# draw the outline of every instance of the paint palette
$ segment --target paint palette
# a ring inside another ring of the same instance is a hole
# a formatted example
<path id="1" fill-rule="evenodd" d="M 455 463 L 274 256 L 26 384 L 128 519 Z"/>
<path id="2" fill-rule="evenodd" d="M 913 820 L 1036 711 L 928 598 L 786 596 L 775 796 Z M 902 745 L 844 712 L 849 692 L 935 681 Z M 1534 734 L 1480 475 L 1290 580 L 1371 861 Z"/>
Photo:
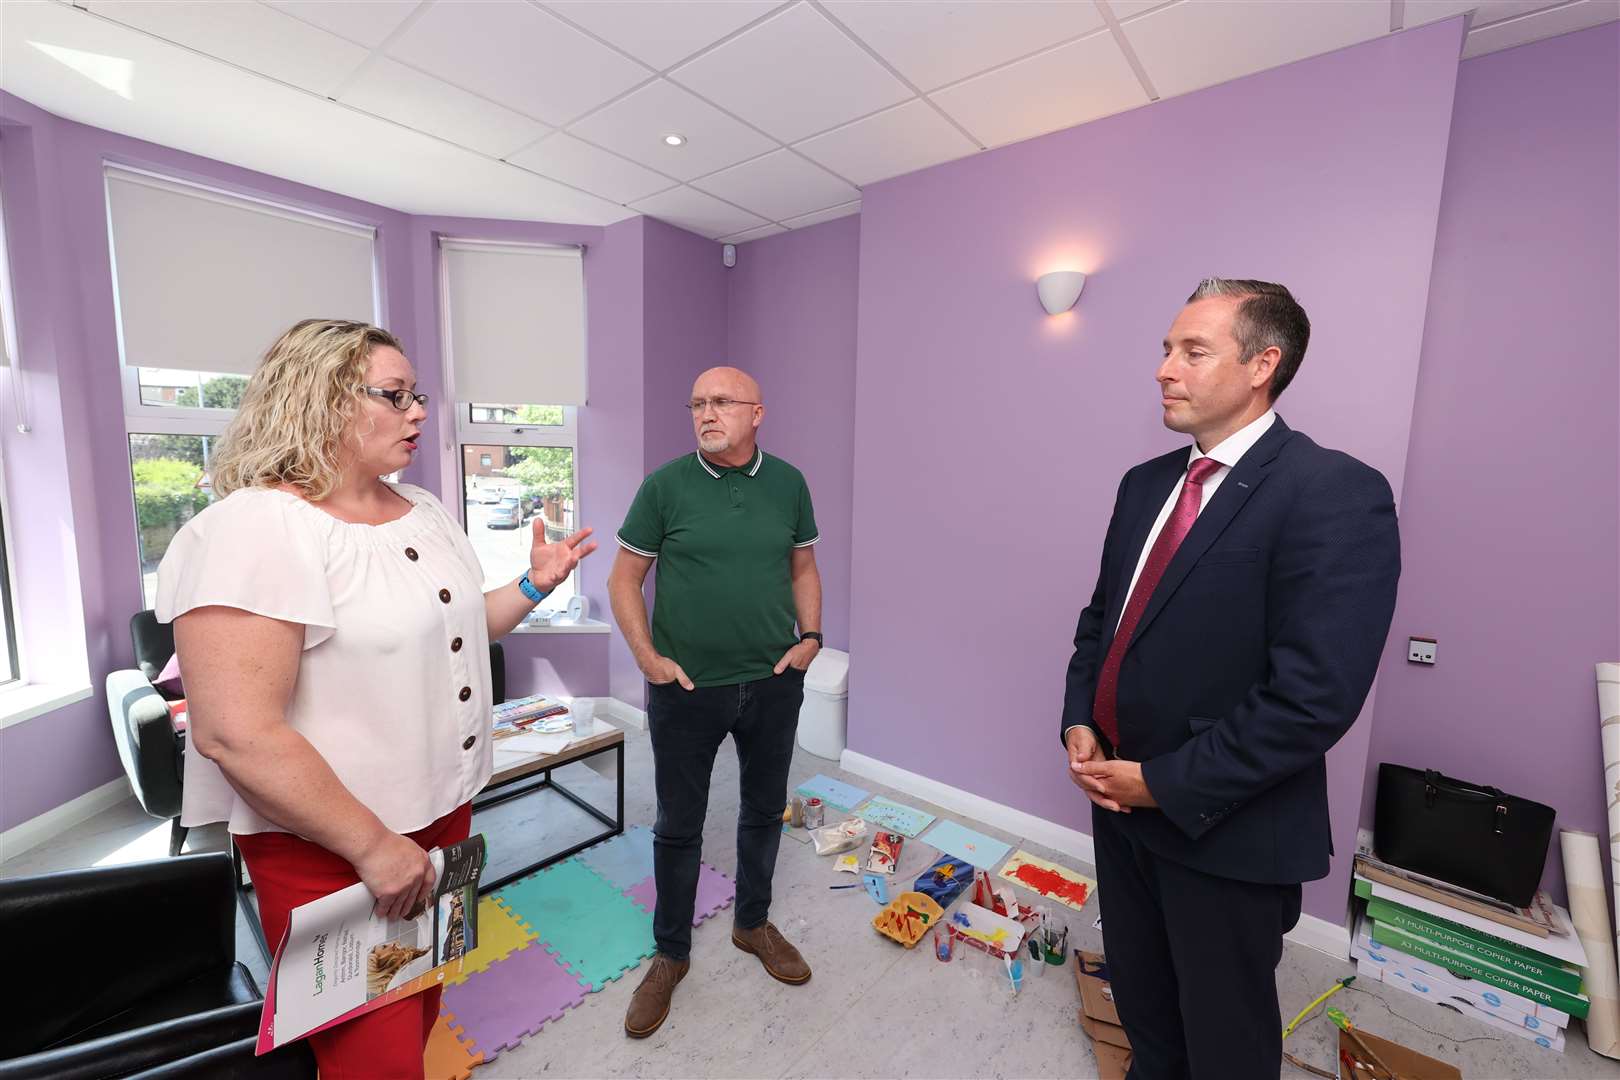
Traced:
<path id="1" fill-rule="evenodd" d="M 944 913 L 938 904 L 923 893 L 908 891 L 899 894 L 874 918 L 872 924 L 875 930 L 909 949 L 916 945 L 930 928 L 938 924 Z"/>
<path id="2" fill-rule="evenodd" d="M 952 936 L 998 957 L 1016 956 L 1026 930 L 1018 921 L 968 901 L 957 908 L 948 924 Z"/>

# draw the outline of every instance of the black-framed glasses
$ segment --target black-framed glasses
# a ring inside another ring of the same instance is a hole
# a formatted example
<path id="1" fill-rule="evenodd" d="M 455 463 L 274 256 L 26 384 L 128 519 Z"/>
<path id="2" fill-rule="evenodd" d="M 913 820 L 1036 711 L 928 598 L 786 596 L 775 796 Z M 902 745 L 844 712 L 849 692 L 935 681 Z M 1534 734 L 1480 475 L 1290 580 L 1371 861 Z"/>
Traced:
<path id="1" fill-rule="evenodd" d="M 701 413 L 711 406 L 717 411 L 723 411 L 738 405 L 759 405 L 761 402 L 748 401 L 723 397 L 713 398 L 695 398 L 686 403 L 684 407 L 694 414 Z"/>
<path id="2" fill-rule="evenodd" d="M 387 399 L 399 411 L 404 412 L 409 411 L 414 404 L 421 404 L 425 408 L 430 396 L 424 393 L 419 394 L 405 388 L 391 389 L 367 386 L 361 386 L 361 390 L 368 395 Z"/>

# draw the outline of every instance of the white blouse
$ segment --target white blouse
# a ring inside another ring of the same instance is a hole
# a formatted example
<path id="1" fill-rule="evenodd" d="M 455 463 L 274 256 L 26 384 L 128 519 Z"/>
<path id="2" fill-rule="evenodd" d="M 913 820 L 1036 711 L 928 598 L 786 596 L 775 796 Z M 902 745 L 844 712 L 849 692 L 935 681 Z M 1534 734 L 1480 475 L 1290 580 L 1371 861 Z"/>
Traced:
<path id="1" fill-rule="evenodd" d="M 201 512 L 175 535 L 159 568 L 156 617 L 164 623 L 201 606 L 227 606 L 305 626 L 304 649 L 286 720 L 316 748 L 350 792 L 399 834 L 423 828 L 473 797 L 491 777 L 491 676 L 481 565 L 466 535 L 431 493 L 403 483 L 393 488 L 413 505 L 402 518 L 376 526 L 343 522 L 290 492 L 266 488 L 241 489 Z M 237 834 L 287 830 L 261 816 L 232 789 L 217 766 L 188 747 L 184 757 L 182 825 L 193 826 L 223 820 Z"/>

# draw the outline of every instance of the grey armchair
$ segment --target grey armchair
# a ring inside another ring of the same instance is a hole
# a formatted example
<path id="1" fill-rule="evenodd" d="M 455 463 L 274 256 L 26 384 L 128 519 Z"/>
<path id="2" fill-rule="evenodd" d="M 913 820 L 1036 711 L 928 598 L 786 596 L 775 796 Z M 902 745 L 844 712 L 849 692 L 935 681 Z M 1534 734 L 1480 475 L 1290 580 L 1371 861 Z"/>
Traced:
<path id="1" fill-rule="evenodd" d="M 130 624 L 137 667 L 112 671 L 105 683 L 111 725 L 123 767 L 142 809 L 157 819 L 171 819 L 170 856 L 179 854 L 188 830 L 180 824 L 184 735 L 174 728 L 168 704 L 172 696 L 152 684 L 174 652 L 172 627 L 158 622 L 152 611 L 137 612 Z"/>

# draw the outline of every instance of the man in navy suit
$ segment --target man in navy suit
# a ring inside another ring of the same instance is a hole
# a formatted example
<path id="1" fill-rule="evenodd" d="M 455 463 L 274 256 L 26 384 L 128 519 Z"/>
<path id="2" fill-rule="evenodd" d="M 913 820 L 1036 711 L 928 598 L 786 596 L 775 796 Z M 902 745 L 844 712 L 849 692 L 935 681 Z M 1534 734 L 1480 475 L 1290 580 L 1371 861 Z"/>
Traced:
<path id="1" fill-rule="evenodd" d="M 1274 1077 L 1280 1072 L 1281 1022 L 1274 981 L 1284 936 L 1300 917 L 1301 883 L 1326 876 L 1332 851 L 1324 754 L 1352 725 L 1371 686 L 1393 614 L 1400 547 L 1391 488 L 1377 470 L 1288 428 L 1272 409 L 1303 360 L 1309 336 L 1308 316 L 1285 287 L 1261 281 L 1212 279 L 1202 282 L 1170 327 L 1159 372 L 1164 424 L 1196 442 L 1128 470 L 1120 484 L 1093 597 L 1080 616 L 1067 677 L 1061 732 L 1073 781 L 1090 798 L 1106 956 L 1118 1011 L 1133 1048 L 1132 1079 Z"/>

